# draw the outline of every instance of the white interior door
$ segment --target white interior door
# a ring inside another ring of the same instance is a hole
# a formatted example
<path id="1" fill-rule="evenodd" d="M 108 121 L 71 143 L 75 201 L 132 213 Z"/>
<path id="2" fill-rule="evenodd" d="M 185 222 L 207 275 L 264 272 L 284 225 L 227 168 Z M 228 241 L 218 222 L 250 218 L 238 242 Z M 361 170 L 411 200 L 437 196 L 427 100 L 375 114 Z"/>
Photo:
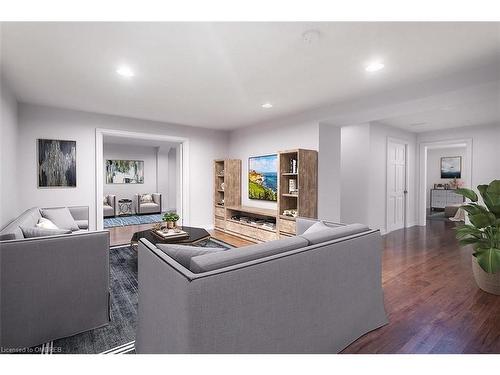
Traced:
<path id="1" fill-rule="evenodd" d="M 387 184 L 387 232 L 405 227 L 406 215 L 406 197 L 407 193 L 406 180 L 407 171 L 406 169 L 407 147 L 405 143 L 392 140 L 388 140 L 388 145 Z"/>

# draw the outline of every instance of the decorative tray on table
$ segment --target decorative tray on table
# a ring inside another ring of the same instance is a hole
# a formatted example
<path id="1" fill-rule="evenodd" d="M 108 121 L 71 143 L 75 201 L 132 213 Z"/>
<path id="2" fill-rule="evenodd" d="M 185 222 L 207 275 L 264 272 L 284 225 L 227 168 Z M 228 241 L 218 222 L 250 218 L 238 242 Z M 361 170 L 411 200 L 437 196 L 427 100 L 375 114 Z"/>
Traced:
<path id="1" fill-rule="evenodd" d="M 161 230 L 153 229 L 152 232 L 153 234 L 163 239 L 167 239 L 174 238 L 178 239 L 181 238 L 189 237 L 188 233 L 182 230 L 178 229 L 170 229 L 164 228 L 166 229 L 159 229 Z"/>

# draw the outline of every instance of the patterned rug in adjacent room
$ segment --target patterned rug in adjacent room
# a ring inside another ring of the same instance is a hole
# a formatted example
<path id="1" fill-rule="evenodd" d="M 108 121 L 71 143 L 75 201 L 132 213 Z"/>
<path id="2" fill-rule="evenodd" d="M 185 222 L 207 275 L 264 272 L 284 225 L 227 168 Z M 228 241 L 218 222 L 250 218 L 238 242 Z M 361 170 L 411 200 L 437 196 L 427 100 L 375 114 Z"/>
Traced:
<path id="1" fill-rule="evenodd" d="M 162 218 L 163 214 L 151 214 L 147 215 L 143 215 L 121 216 L 109 218 L 104 218 L 103 222 L 104 224 L 104 228 L 109 228 L 127 226 L 131 225 L 148 224 L 153 223 L 162 222 Z"/>
<path id="2" fill-rule="evenodd" d="M 110 278 L 111 300 L 111 321 L 108 326 L 96 329 L 73 336 L 49 342 L 38 347 L 32 352 L 44 354 L 135 354 L 135 335 L 137 320 L 138 294 L 137 263 L 137 247 L 128 246 L 110 248 Z M 224 242 L 211 238 L 194 245 L 202 247 L 218 247 L 228 249 L 234 247 Z"/>

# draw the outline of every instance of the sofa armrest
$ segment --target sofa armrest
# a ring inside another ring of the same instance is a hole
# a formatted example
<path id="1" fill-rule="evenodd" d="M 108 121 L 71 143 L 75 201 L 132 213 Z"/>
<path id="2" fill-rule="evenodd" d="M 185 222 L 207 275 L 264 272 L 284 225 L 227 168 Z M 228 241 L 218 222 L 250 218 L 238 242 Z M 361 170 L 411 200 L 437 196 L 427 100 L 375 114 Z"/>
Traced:
<path id="1" fill-rule="evenodd" d="M 136 214 L 140 213 L 140 198 L 139 194 L 134 194 L 133 199 L 133 206 Z"/>
<path id="2" fill-rule="evenodd" d="M 2 277 L 1 290 L 2 302 L 0 314 L 2 318 L 2 329 L 0 333 L 0 347 L 31 347 L 46 342 L 103 326 L 109 323 L 109 231 L 94 231 L 83 233 L 15 240 L 2 242 L 0 246 L 1 263 L 0 270 Z"/>
<path id="3" fill-rule="evenodd" d="M 154 193 L 152 194 L 153 202 L 159 205 L 161 209 L 161 205 L 162 195 L 159 193 Z"/>
<path id="4" fill-rule="evenodd" d="M 114 195 L 110 194 L 109 196 L 108 194 L 108 201 L 109 205 L 113 208 L 114 215 L 116 216 L 117 208 L 116 195 Z"/>

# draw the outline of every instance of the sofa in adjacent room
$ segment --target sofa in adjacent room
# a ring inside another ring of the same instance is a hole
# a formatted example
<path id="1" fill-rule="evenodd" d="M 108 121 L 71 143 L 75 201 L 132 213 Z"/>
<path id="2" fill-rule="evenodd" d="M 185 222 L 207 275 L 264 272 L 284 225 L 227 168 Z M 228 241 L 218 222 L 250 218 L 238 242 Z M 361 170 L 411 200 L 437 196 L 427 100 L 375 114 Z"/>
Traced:
<path id="1" fill-rule="evenodd" d="M 115 217 L 116 215 L 117 206 L 116 195 L 106 195 L 103 200 L 103 217 L 106 218 L 111 217 Z"/>
<path id="2" fill-rule="evenodd" d="M 134 194 L 134 206 L 136 214 L 148 214 L 161 213 L 162 201 L 162 195 L 159 193 L 154 193 L 150 194 Z"/>
<path id="3" fill-rule="evenodd" d="M 88 231 L 88 207 L 62 207 L 60 208 L 32 208 L 26 211 L 0 231 L 0 346 L 4 351 L 8 350 L 15 351 L 103 326 L 109 323 L 109 231 Z"/>
<path id="4" fill-rule="evenodd" d="M 381 237 L 378 230 L 371 230 L 361 224 L 343 225 L 297 218 L 297 236 L 246 247 L 222 251 L 216 249 L 182 248 L 176 245 L 154 245 L 145 239 L 140 239 L 138 252 L 139 302 L 136 353 L 337 353 L 359 337 L 387 323 L 381 284 Z M 193 251 L 191 259 L 185 255 Z"/>

